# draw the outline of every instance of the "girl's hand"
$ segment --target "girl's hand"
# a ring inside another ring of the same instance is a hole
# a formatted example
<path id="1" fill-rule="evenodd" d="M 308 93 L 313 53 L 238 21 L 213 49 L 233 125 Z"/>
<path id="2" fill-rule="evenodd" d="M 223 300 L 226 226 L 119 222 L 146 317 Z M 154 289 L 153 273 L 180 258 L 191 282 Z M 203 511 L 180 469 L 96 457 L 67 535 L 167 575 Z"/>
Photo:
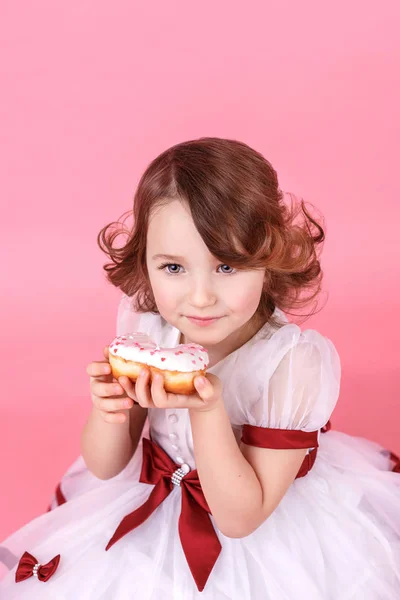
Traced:
<path id="1" fill-rule="evenodd" d="M 86 371 L 90 378 L 91 397 L 93 404 L 99 411 L 105 421 L 109 423 L 124 423 L 129 417 L 128 411 L 133 405 L 132 399 L 126 394 L 123 388 L 113 376 L 111 370 L 108 358 L 109 358 L 108 345 L 103 350 L 106 361 L 96 361 L 92 362 L 87 366 Z"/>
<path id="2" fill-rule="evenodd" d="M 164 380 L 162 374 L 155 374 L 149 386 L 150 376 L 149 368 L 143 367 L 135 384 L 128 377 L 120 376 L 119 381 L 129 397 L 136 401 L 144 408 L 187 408 L 203 412 L 213 410 L 222 400 L 222 384 L 219 378 L 213 374 L 208 374 L 204 377 L 195 377 L 194 384 L 197 392 L 190 395 L 175 394 L 164 391 Z"/>

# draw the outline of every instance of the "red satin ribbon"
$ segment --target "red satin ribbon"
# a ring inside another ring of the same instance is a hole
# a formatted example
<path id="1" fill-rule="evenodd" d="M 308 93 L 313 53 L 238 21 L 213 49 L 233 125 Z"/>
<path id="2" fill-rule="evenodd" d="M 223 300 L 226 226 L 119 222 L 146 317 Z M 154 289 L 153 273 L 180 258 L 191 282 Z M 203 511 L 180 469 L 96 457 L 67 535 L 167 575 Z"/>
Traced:
<path id="1" fill-rule="evenodd" d="M 315 462 L 319 445 L 318 440 L 318 431 L 308 432 L 297 430 L 278 429 L 261 427 L 244 424 L 241 441 L 245 444 L 263 448 L 280 449 L 284 449 L 313 448 L 305 457 L 297 474 L 295 479 L 303 477 L 310 471 Z M 325 426 L 321 428 L 321 432 L 325 433 L 331 429 L 331 423 L 329 420 Z"/>
<path id="2" fill-rule="evenodd" d="M 36 558 L 28 552 L 25 552 L 22 556 L 20 560 L 16 571 L 15 580 L 17 583 L 27 579 L 33 576 L 33 567 L 39 562 Z M 45 582 L 55 573 L 60 561 L 60 554 L 59 554 L 46 564 L 40 566 L 38 570 L 38 580 Z"/>
<path id="3" fill-rule="evenodd" d="M 400 457 L 396 454 L 395 453 L 390 451 L 390 459 L 395 463 L 392 469 L 393 472 L 400 473 Z"/>
<path id="4" fill-rule="evenodd" d="M 201 488 L 197 470 L 192 470 L 181 480 L 181 511 L 178 528 L 182 547 L 191 572 L 199 591 L 203 590 L 218 557 L 221 551 L 221 545 L 209 516 L 211 513 Z M 123 518 L 106 547 L 106 551 L 125 535 L 143 523 L 173 490 L 174 486 L 171 480 L 171 475 L 181 466 L 175 464 L 165 451 L 153 441 L 143 437 L 143 462 L 139 481 L 150 484 L 155 486 L 144 504 Z"/>
<path id="5" fill-rule="evenodd" d="M 326 433 L 327 431 L 331 430 L 332 426 L 331 422 L 329 419 L 325 426 L 322 427 L 321 430 L 322 433 Z"/>
<path id="6" fill-rule="evenodd" d="M 242 442 L 249 445 L 265 448 L 278 449 L 294 449 L 318 447 L 318 431 L 308 432 L 299 430 L 277 429 L 254 426 L 247 424 L 243 426 Z"/>
<path id="7" fill-rule="evenodd" d="M 65 503 L 67 500 L 64 495 L 61 489 L 61 484 L 60 482 L 57 486 L 55 491 L 56 507 L 61 505 Z M 51 502 L 47 509 L 47 512 L 50 512 L 52 509 Z"/>

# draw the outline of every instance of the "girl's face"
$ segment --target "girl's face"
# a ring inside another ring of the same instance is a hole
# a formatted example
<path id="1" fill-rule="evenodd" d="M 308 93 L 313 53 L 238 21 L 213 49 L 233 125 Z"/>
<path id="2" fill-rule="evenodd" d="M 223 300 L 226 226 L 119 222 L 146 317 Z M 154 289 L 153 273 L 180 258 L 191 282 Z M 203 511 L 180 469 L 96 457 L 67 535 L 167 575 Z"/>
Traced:
<path id="1" fill-rule="evenodd" d="M 264 270 L 239 271 L 217 260 L 208 250 L 194 224 L 187 204 L 175 199 L 166 205 L 157 208 L 150 217 L 147 239 L 146 261 L 151 286 L 159 313 L 165 320 L 181 331 L 186 342 L 195 342 L 209 347 L 218 344 L 230 336 L 232 342 L 251 337 L 260 325 L 254 329 L 254 320 L 249 323 L 257 309 L 261 296 L 264 277 Z M 206 326 L 201 326 L 191 321 L 188 317 L 218 317 L 216 321 Z"/>

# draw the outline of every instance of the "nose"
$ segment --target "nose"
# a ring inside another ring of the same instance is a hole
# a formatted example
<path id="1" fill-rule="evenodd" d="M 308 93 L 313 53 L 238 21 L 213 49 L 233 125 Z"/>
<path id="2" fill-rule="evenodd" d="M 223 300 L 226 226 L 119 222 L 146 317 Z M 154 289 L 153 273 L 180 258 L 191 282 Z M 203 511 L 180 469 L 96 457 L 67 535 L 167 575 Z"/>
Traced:
<path id="1" fill-rule="evenodd" d="M 213 306 L 217 300 L 217 296 L 214 289 L 212 284 L 207 277 L 194 279 L 191 283 L 191 288 L 190 292 L 189 299 L 190 304 L 194 307 L 200 308 L 204 308 L 209 306 Z"/>

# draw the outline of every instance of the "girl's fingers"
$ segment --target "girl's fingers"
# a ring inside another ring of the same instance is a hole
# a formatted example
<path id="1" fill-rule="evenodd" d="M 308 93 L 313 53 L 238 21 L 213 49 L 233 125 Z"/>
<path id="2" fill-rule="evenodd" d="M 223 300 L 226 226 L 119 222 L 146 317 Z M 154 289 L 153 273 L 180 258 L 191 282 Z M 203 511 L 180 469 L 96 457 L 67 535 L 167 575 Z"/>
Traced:
<path id="1" fill-rule="evenodd" d="M 86 372 L 89 376 L 94 377 L 99 377 L 111 374 L 111 368 L 109 363 L 104 361 L 95 361 L 86 366 Z"/>
<path id="2" fill-rule="evenodd" d="M 118 378 L 119 385 L 120 384 L 125 391 L 126 393 L 133 401 L 138 402 L 135 389 L 135 385 L 129 377 L 125 376 L 122 376 Z"/>
<path id="3" fill-rule="evenodd" d="M 163 376 L 159 373 L 155 373 L 152 378 L 151 387 L 151 395 L 153 402 L 156 407 L 167 407 L 167 394 L 164 388 Z"/>
<path id="4" fill-rule="evenodd" d="M 135 391 L 137 400 L 142 407 L 147 408 L 155 406 L 152 400 L 151 395 L 148 384 L 149 380 L 149 370 L 145 368 L 142 368 L 135 384 Z"/>
<path id="5" fill-rule="evenodd" d="M 204 405 L 204 401 L 196 394 L 186 395 L 169 393 L 165 392 L 163 376 L 157 373 L 153 376 L 151 386 L 151 396 L 155 407 L 160 408 L 176 407 L 177 408 L 202 408 Z"/>
<path id="6" fill-rule="evenodd" d="M 90 385 L 92 393 L 99 397 L 104 397 L 106 398 L 116 396 L 120 396 L 124 393 L 124 389 L 122 387 L 118 382 L 112 383 L 99 380 L 99 378 L 95 378 L 91 381 Z"/>
<path id="7" fill-rule="evenodd" d="M 132 399 L 126 398 L 122 400 L 112 399 L 104 399 L 100 398 L 97 403 L 97 407 L 102 411 L 109 412 L 113 412 L 123 410 L 130 409 L 133 405 Z"/>
<path id="8" fill-rule="evenodd" d="M 123 413 L 119 412 L 114 412 L 100 411 L 105 421 L 111 423 L 122 423 L 126 421 L 128 417 L 128 416 Z"/>

